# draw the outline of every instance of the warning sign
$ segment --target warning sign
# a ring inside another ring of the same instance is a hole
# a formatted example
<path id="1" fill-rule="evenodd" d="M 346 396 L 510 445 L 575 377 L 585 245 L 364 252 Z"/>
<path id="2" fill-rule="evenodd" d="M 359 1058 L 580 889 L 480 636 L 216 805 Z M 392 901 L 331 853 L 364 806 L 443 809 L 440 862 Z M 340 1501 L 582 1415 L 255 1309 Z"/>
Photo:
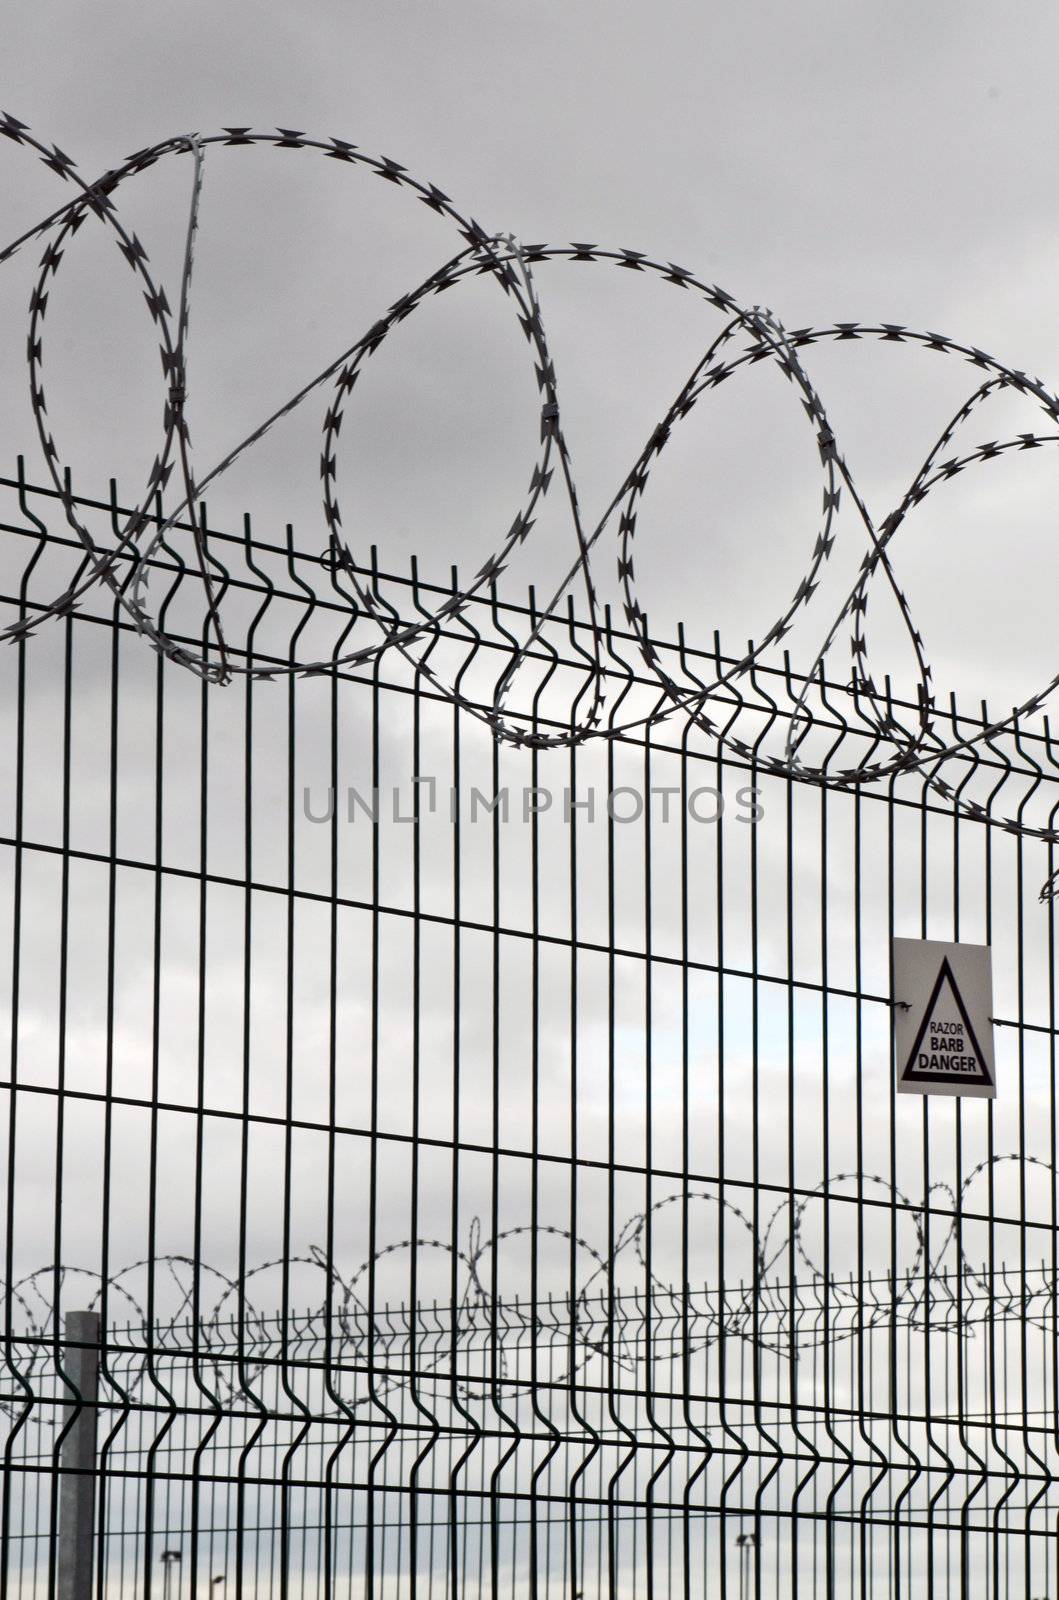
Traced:
<path id="1" fill-rule="evenodd" d="M 896 938 L 893 942 L 893 988 L 895 1031 L 895 1058 L 898 1092 L 909 1093 L 991 1097 L 996 1095 L 992 1015 L 991 951 L 988 946 Z"/>

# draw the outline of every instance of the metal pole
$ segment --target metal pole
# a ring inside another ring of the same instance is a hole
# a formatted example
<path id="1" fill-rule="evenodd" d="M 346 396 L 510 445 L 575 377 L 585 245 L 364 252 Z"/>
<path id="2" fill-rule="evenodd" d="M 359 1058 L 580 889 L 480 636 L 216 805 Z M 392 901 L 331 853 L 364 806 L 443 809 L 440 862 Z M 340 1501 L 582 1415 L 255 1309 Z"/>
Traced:
<path id="1" fill-rule="evenodd" d="M 161 1560 L 164 1568 L 163 1581 L 163 1600 L 169 1600 L 171 1581 L 171 1573 L 174 1566 L 179 1566 L 181 1559 L 180 1551 L 166 1550 L 161 1553 Z"/>
<path id="2" fill-rule="evenodd" d="M 66 1346 L 64 1356 L 66 1371 L 80 1395 L 80 1404 L 67 1405 L 64 1421 L 74 1418 L 61 1448 L 57 1600 L 92 1600 L 93 1576 L 98 1370 L 100 1331 L 100 1315 L 90 1311 L 70 1311 L 64 1319 Z"/>

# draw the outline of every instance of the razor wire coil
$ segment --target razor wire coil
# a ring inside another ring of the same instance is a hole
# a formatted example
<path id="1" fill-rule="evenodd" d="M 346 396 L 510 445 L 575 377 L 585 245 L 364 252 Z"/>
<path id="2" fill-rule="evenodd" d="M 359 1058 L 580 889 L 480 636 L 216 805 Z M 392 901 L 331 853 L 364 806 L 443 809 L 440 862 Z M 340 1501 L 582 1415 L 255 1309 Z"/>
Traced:
<path id="1" fill-rule="evenodd" d="M 320 139 L 290 128 L 261 133 L 240 125 L 211 135 L 181 134 L 140 150 L 93 182 L 83 179 L 72 159 L 8 113 L 0 113 L 0 132 L 79 192 L 0 250 L 0 266 L 34 240 L 47 239 L 30 302 L 27 353 L 32 410 L 47 470 L 87 558 L 75 581 L 30 617 L 0 630 L 0 638 L 23 643 L 46 619 L 70 613 L 91 586 L 103 582 L 151 648 L 210 683 L 363 667 L 393 647 L 450 702 L 488 724 L 496 738 L 516 746 L 543 749 L 625 734 L 680 713 L 711 739 L 766 771 L 834 789 L 850 789 L 917 771 L 957 811 L 1020 836 L 1059 843 L 1059 829 L 989 812 L 945 778 L 946 763 L 1039 712 L 1059 684 L 1059 673 L 1007 715 L 957 738 L 941 735 L 927 650 L 890 561 L 889 547 L 899 529 L 930 492 L 968 469 L 1011 454 L 1059 443 L 1059 398 L 1040 381 L 957 339 L 896 324 L 847 322 L 788 330 L 768 308 L 746 305 L 673 262 L 589 243 L 527 244 L 461 214 L 446 193 L 389 158 L 372 156 L 340 138 Z M 371 327 L 201 476 L 194 472 L 188 420 L 188 322 L 207 153 L 219 146 L 309 151 L 370 172 L 411 194 L 453 226 L 463 247 L 408 293 L 401 295 Z M 532 351 L 541 403 L 539 448 L 528 488 L 508 529 L 470 583 L 412 622 L 393 612 L 365 580 L 342 528 L 337 451 L 342 423 L 365 364 L 395 328 L 431 297 L 484 274 L 493 277 L 511 304 Z M 635 576 L 634 543 L 649 476 L 675 426 L 720 384 L 764 361 L 778 366 L 797 394 L 816 439 L 823 478 L 823 509 L 799 584 L 778 616 L 741 658 L 691 687 L 675 678 L 649 636 Z M 234 658 L 226 643 L 221 606 L 201 535 L 195 535 L 198 569 L 207 604 L 203 650 L 176 640 L 147 605 L 151 563 L 170 529 L 248 449 L 329 381 L 334 389 L 324 418 L 320 470 L 329 559 L 347 575 L 358 604 L 381 630 L 381 641 L 321 660 L 262 665 Z M 726 319 L 648 439 L 601 517 L 592 525 L 582 514 L 563 426 L 558 384 L 533 268 L 548 261 L 600 263 L 656 278 L 700 297 Z M 75 234 L 90 215 L 107 226 L 141 289 L 158 340 L 164 387 L 160 444 L 139 502 L 119 529 L 116 549 L 100 548 L 77 507 L 48 414 L 42 338 L 52 287 Z M 823 401 L 806 371 L 800 352 L 819 343 L 862 339 L 913 345 L 972 364 L 985 376 L 938 437 L 896 508 L 876 523 L 858 489 Z M 550 604 L 515 647 L 489 706 L 481 706 L 444 679 L 428 659 L 430 638 L 497 581 L 515 550 L 528 540 L 545 497 L 557 478 L 566 501 L 577 554 Z M 803 684 L 781 755 L 752 749 L 714 715 L 717 696 L 749 675 L 812 600 L 835 544 L 843 489 L 864 527 L 868 550 Z M 508 711 L 516 679 L 554 607 L 578 582 L 583 589 L 592 640 L 585 659 L 590 678 L 567 728 L 528 727 Z M 114 197 L 121 185 L 174 154 L 191 156 L 193 172 L 176 312 L 138 236 L 122 222 Z M 812 764 L 798 754 L 812 723 L 806 697 L 822 663 L 845 626 L 850 631 L 851 685 L 887 751 L 840 770 Z M 662 692 L 656 708 L 625 721 L 602 717 L 607 689 L 600 610 L 591 570 L 593 548 L 616 523 L 623 610 L 641 658 Z M 907 728 L 896 716 L 869 663 L 867 619 L 873 581 L 881 574 L 894 595 L 916 664 L 916 714 Z M 945 457 L 959 427 L 1003 389 L 1031 398 L 1055 432 L 1026 432 Z M 162 520 L 151 509 L 175 472 L 182 489 L 179 504 Z M 1051 875 L 1040 893 L 1043 900 L 1059 890 L 1059 874 Z"/>

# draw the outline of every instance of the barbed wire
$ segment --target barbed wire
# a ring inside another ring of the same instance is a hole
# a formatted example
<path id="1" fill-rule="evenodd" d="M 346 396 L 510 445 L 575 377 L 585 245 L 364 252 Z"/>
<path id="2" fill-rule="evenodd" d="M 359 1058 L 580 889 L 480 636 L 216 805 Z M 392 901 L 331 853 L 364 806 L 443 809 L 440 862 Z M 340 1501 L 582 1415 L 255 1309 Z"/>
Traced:
<path id="1" fill-rule="evenodd" d="M 701 1353 L 728 1337 L 788 1360 L 849 1341 L 877 1327 L 918 1326 L 938 1332 L 973 1338 L 975 1308 L 989 1308 L 977 1320 L 1013 1317 L 1044 1332 L 1055 1323 L 1059 1280 L 1022 1261 L 1011 1282 L 1006 1262 L 972 1265 L 959 1224 L 970 1190 L 979 1179 L 1015 1162 L 1057 1176 L 1047 1159 L 1010 1153 L 984 1158 L 967 1173 L 958 1190 L 937 1179 L 917 1206 L 883 1175 L 850 1171 L 776 1205 L 759 1233 L 739 1205 L 712 1189 L 675 1190 L 627 1219 L 604 1251 L 567 1227 L 522 1223 L 484 1236 L 478 1217 L 472 1221 L 465 1247 L 427 1236 L 394 1240 L 346 1273 L 318 1246 L 301 1255 L 266 1260 L 236 1275 L 181 1254 L 160 1254 L 134 1262 L 106 1276 L 76 1266 L 44 1265 L 22 1276 L 6 1293 L 25 1319 L 18 1335 L 19 1363 L 36 1341 L 43 1351 L 61 1336 L 57 1314 L 69 1281 L 84 1286 L 79 1305 L 103 1313 L 116 1326 L 119 1305 L 147 1341 L 143 1370 L 151 1353 L 179 1357 L 191 1341 L 200 1360 L 236 1341 L 253 1347 L 276 1340 L 267 1330 L 285 1317 L 304 1329 L 331 1327 L 347 1359 L 376 1340 L 432 1318 L 438 1333 L 451 1323 L 459 1340 L 474 1331 L 492 1335 L 502 1376 L 507 1372 L 506 1345 L 526 1333 L 533 1339 L 552 1329 L 541 1313 L 554 1317 L 569 1347 L 569 1368 L 555 1381 L 569 1381 L 598 1355 L 629 1369 L 636 1365 L 646 1320 L 667 1329 L 674 1320 L 684 1323 L 683 1354 Z M 814 1203 L 835 1200 L 843 1184 L 859 1195 L 872 1188 L 900 1207 L 914 1228 L 915 1250 L 901 1268 L 838 1275 L 812 1258 L 804 1234 L 806 1214 Z M 753 1267 L 747 1278 L 718 1286 L 670 1282 L 651 1265 L 648 1237 L 660 1212 L 709 1204 L 747 1233 Z M 585 1272 L 555 1306 L 555 1295 L 503 1297 L 486 1262 L 505 1244 L 520 1238 L 557 1240 L 588 1258 Z M 405 1252 L 437 1251 L 463 1272 L 451 1307 L 384 1303 L 370 1281 L 380 1263 Z M 301 1266 L 324 1274 L 325 1298 L 296 1316 L 255 1305 L 248 1288 L 256 1277 Z M 167 1317 L 150 1316 L 130 1285 L 144 1271 L 171 1280 L 178 1297 Z M 617 1268 L 630 1253 L 642 1275 L 635 1289 L 619 1285 Z M 451 1357 L 444 1354 L 418 1362 L 416 1372 L 450 1376 Z M 368 1405 L 408 1381 L 379 1375 Z M 930 1241 L 929 1219 L 939 1200 L 946 1203 L 939 1236 Z M 215 1381 L 223 1391 L 233 1388 L 227 1361 L 216 1362 Z M 469 1398 L 477 1389 L 452 1378 Z M 205 1283 L 213 1284 L 216 1300 L 204 1292 Z"/>
<path id="2" fill-rule="evenodd" d="M 497 738 L 518 746 L 546 748 L 623 735 L 681 713 L 715 741 L 766 771 L 831 788 L 848 789 L 916 771 L 956 810 L 990 826 L 1055 845 L 1059 829 L 994 814 L 945 780 L 945 763 L 1039 712 L 1059 683 L 1059 673 L 1006 716 L 948 741 L 940 732 L 926 646 L 891 564 L 888 546 L 926 495 L 973 466 L 1059 442 L 1059 399 L 1044 384 L 971 345 L 899 324 L 846 322 L 788 330 L 769 308 L 746 305 L 673 262 L 589 243 L 527 245 L 508 232 L 491 232 L 456 209 L 448 195 L 389 158 L 372 156 L 340 138 L 313 138 L 298 130 L 231 127 L 210 135 L 181 134 L 142 149 L 89 183 L 69 156 L 39 139 L 18 118 L 0 112 L 0 132 L 79 192 L 0 250 L 1 265 L 34 240 L 47 239 L 30 302 L 27 353 L 32 411 L 49 474 L 87 559 L 77 579 L 35 614 L 0 630 L 0 638 L 23 643 L 45 619 L 69 613 L 93 584 L 104 582 L 152 648 L 210 683 L 228 684 L 237 674 L 266 679 L 365 666 L 393 647 L 448 700 L 488 724 Z M 187 331 L 207 153 L 219 146 L 307 151 L 372 173 L 412 195 L 453 226 L 463 246 L 415 288 L 397 298 L 376 322 L 201 476 L 194 472 L 188 422 Z M 493 278 L 511 304 L 531 349 L 540 399 L 540 442 L 528 488 L 510 526 L 470 583 L 412 622 L 394 613 L 364 579 L 343 529 L 338 487 L 338 442 L 347 407 L 368 357 L 429 298 L 484 274 Z M 777 365 L 792 386 L 816 439 L 823 480 L 823 505 L 802 576 L 787 604 L 747 653 L 707 682 L 679 683 L 649 637 L 635 575 L 633 544 L 651 471 L 677 424 L 721 384 L 763 362 Z M 381 641 L 325 659 L 259 666 L 230 654 L 203 537 L 195 532 L 198 568 L 206 600 L 205 644 L 201 654 L 172 637 L 147 606 L 151 562 L 168 532 L 205 491 L 272 428 L 328 383 L 334 384 L 324 419 L 320 471 L 330 559 L 348 575 L 358 603 L 381 630 Z M 49 417 L 44 376 L 43 334 L 52 286 L 76 232 L 90 216 L 105 224 L 140 286 L 159 344 L 164 387 L 160 443 L 140 501 L 118 532 L 117 548 L 100 548 L 78 510 Z M 558 381 L 532 268 L 553 261 L 608 264 L 626 272 L 649 275 L 702 299 L 725 318 L 721 330 L 702 355 L 595 523 L 582 514 L 561 416 Z M 986 375 L 938 437 L 896 508 L 876 522 L 854 480 L 826 408 L 799 354 L 818 343 L 864 339 L 911 345 L 970 363 Z M 498 579 L 516 549 L 526 543 L 554 479 L 561 484 L 577 552 L 551 603 L 514 649 L 489 706 L 481 706 L 445 680 L 428 659 L 430 638 Z M 710 715 L 717 695 L 747 675 L 790 631 L 796 616 L 811 603 L 837 539 L 837 516 L 844 489 L 864 529 L 868 550 L 802 685 L 781 755 L 755 751 Z M 578 582 L 583 588 L 592 638 L 588 692 L 579 694 L 567 729 L 527 727 L 507 711 L 516 677 L 557 603 Z M 113 198 L 120 186 L 170 156 L 191 156 L 193 171 L 176 313 L 139 237 L 124 225 Z M 887 752 L 840 770 L 811 764 L 798 754 L 811 727 L 810 687 L 844 627 L 849 629 L 851 685 Z M 604 631 L 592 573 L 592 551 L 616 523 L 623 610 L 641 655 L 662 693 L 655 709 L 624 722 L 603 715 L 607 684 L 602 655 Z M 881 575 L 892 592 L 916 662 L 916 712 L 908 728 L 898 718 L 869 665 L 867 617 L 873 582 Z M 1025 432 L 946 456 L 959 427 L 1003 389 L 1032 399 L 1054 431 Z M 153 505 L 176 471 L 180 501 L 164 520 L 153 517 Z M 1042 900 L 1059 893 L 1059 872 L 1042 887 Z"/>

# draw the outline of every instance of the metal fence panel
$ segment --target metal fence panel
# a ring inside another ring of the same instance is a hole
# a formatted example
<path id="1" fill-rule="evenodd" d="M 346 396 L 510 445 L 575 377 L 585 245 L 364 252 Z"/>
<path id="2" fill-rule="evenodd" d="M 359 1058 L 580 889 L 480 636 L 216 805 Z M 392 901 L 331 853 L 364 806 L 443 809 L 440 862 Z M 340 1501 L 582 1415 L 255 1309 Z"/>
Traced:
<path id="1" fill-rule="evenodd" d="M 913 772 L 842 792 L 777 774 L 768 764 L 803 697 L 813 759 L 837 773 L 873 756 L 883 739 L 856 688 L 761 665 L 719 694 L 741 746 L 717 747 L 685 716 L 560 749 L 512 748 L 393 649 L 370 663 L 215 688 L 148 652 L 111 595 L 97 591 L 0 657 L 8 1048 L 0 1598 L 53 1595 L 84 1412 L 95 1414 L 95 1592 L 99 1595 L 1046 1595 L 1059 1582 L 1054 909 L 1037 899 L 1052 847 L 988 823 L 993 815 L 1049 827 L 1059 794 L 1048 724 L 1023 722 L 948 761 L 948 782 L 977 819 Z M 896 1099 L 891 1064 L 891 935 L 982 941 L 993 946 L 999 1092 L 994 1103 Z M 205 533 L 234 652 L 264 664 L 329 658 L 379 634 L 329 553 L 247 527 Z M 425 646 L 438 673 L 487 708 L 528 623 L 541 625 L 516 702 L 528 731 L 568 727 L 592 664 L 586 623 L 491 594 L 434 626 Z M 32 616 L 83 564 L 52 493 L 3 479 L 3 622 Z M 208 644 L 209 621 L 176 529 L 152 560 L 151 600 L 189 647 Z M 658 703 L 629 632 L 606 620 L 604 668 L 614 726 Z M 360 578 L 399 615 L 432 614 L 456 579 L 372 564 Z M 735 661 L 720 640 L 655 643 L 690 682 Z M 100 1316 L 97 1400 L 82 1394 L 85 1350 L 64 1317 L 84 1309 Z M 951 702 L 944 717 L 953 742 L 990 719 Z M 118 512 L 80 501 L 104 531 Z"/>

